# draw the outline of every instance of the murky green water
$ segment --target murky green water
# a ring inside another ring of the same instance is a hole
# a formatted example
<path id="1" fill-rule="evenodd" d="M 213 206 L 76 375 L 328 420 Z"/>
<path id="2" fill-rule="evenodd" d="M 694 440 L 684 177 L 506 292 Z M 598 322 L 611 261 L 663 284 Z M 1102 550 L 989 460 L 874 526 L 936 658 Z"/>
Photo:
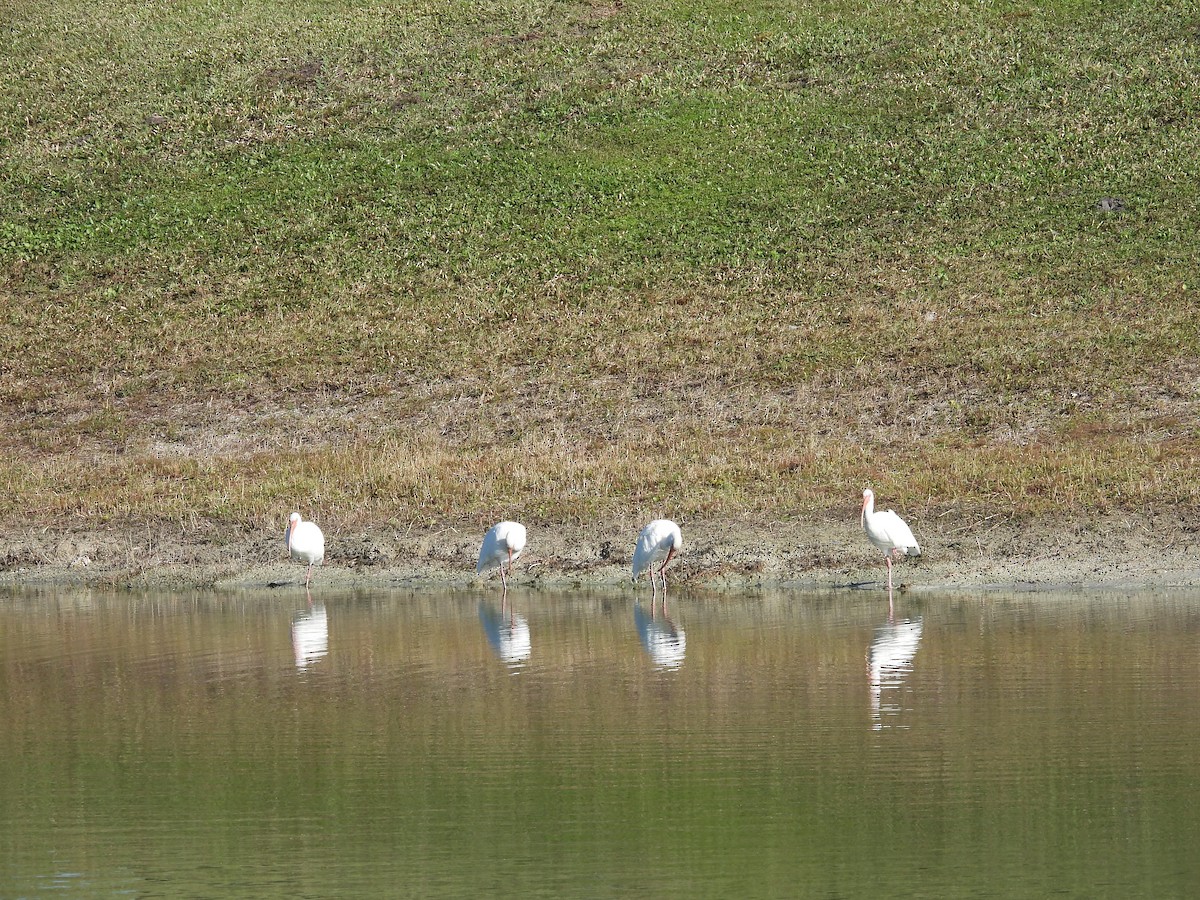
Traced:
<path id="1" fill-rule="evenodd" d="M 673 597 L 669 620 L 623 594 L 513 594 L 506 610 L 494 594 L 322 596 L 310 607 L 302 594 L 124 596 L 64 591 L 0 596 L 0 896 L 279 897 L 365 896 L 616 897 L 1195 896 L 1200 879 L 1200 594 L 899 596 L 891 618 L 882 595 L 859 592 L 714 599 Z"/>

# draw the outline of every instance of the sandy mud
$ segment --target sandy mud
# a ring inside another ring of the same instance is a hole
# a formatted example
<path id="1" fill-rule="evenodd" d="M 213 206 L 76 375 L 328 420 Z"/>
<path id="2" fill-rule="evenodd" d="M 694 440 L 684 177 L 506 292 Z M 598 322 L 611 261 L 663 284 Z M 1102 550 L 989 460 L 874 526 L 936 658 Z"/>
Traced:
<path id="1" fill-rule="evenodd" d="M 1196 526 L 1171 515 L 1133 516 L 1112 515 L 1096 520 L 1014 522 L 1005 519 L 925 522 L 914 528 L 925 550 L 922 559 L 896 564 L 895 586 L 908 590 L 1016 588 L 1037 590 L 1064 587 L 1200 586 L 1200 537 Z M 304 566 L 287 561 L 280 528 L 279 534 L 173 534 L 125 529 L 11 533 L 0 539 L 0 585 L 90 584 L 127 588 L 196 589 L 294 588 L 303 585 Z M 884 588 L 887 574 L 883 559 L 866 541 L 855 520 L 811 522 L 683 521 L 685 551 L 668 571 L 672 586 L 740 590 L 751 588 Z M 351 532 L 327 531 L 327 562 L 314 573 L 313 589 L 458 588 L 475 582 L 474 564 L 482 534 L 449 528 L 421 531 L 384 526 Z M 637 530 L 636 523 L 529 528 L 529 544 L 516 569 L 513 585 L 551 589 L 602 585 L 629 588 L 629 563 Z"/>

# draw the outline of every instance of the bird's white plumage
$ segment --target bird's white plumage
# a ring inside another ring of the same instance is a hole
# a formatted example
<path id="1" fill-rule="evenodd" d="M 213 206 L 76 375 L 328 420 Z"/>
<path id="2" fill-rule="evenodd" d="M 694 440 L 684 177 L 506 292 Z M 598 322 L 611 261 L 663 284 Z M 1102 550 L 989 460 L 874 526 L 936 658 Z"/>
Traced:
<path id="1" fill-rule="evenodd" d="M 293 512 L 289 518 L 285 538 L 289 553 L 292 558 L 308 565 L 306 580 L 306 587 L 311 579 L 312 566 L 321 564 L 324 558 L 325 544 L 323 532 L 315 523 L 303 520 L 299 512 Z"/>
<path id="2" fill-rule="evenodd" d="M 667 561 L 672 556 L 682 550 L 682 535 L 679 526 L 671 520 L 662 519 L 652 521 L 643 528 L 636 543 L 632 562 L 632 580 L 636 581 L 638 577 L 643 571 L 650 569 L 653 578 L 653 565 L 660 561 Z"/>
<path id="3" fill-rule="evenodd" d="M 917 556 L 921 555 L 921 549 L 910 528 L 897 513 L 891 510 L 874 511 L 874 493 L 869 489 L 864 491 L 864 497 L 861 521 L 865 532 L 870 542 L 884 553 L 890 555 L 897 551 L 902 555 Z"/>
<path id="4" fill-rule="evenodd" d="M 921 549 L 908 525 L 893 510 L 887 510 L 876 513 L 874 509 L 874 494 L 869 488 L 863 491 L 863 501 L 861 513 L 861 524 L 870 542 L 884 553 L 888 571 L 888 582 L 889 598 L 892 587 L 892 575 L 893 555 L 898 559 L 904 556 L 921 556 Z"/>
<path id="5" fill-rule="evenodd" d="M 494 526 L 485 534 L 480 550 L 476 570 L 478 575 L 500 566 L 503 575 L 503 565 L 508 561 L 511 570 L 511 565 L 520 555 L 526 545 L 527 531 L 523 525 L 514 521 L 503 521 Z"/>

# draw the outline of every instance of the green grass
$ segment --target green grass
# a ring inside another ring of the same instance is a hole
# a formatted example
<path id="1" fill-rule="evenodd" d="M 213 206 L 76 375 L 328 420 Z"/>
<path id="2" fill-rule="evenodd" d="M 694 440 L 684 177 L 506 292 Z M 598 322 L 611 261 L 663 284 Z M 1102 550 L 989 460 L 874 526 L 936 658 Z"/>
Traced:
<path id="1" fill-rule="evenodd" d="M 105 521 L 273 521 L 294 505 L 339 521 L 445 522 L 514 513 L 542 521 L 586 521 L 659 510 L 683 516 L 798 515 L 841 511 L 869 479 L 890 502 L 927 511 L 990 504 L 1012 514 L 1046 513 L 1068 497 L 1097 508 L 1197 507 L 1197 314 L 1200 11 L 1188 3 L 980 3 L 656 4 L 637 2 L 398 4 L 216 2 L 200 5 L 61 1 L 10 3 L 0 14 L 9 49 L 0 60 L 0 398 L 4 424 L 0 521 L 11 527 L 64 516 Z"/>

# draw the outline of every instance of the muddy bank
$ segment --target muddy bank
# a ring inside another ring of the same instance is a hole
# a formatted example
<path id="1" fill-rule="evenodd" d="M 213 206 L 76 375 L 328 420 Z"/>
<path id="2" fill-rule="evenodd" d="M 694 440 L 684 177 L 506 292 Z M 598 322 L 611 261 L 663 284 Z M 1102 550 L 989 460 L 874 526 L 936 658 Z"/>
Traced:
<path id="1" fill-rule="evenodd" d="M 1200 586 L 1200 536 L 1195 525 L 1169 515 L 1143 516 L 1111 515 L 1088 521 L 942 521 L 922 523 L 915 529 L 926 553 L 920 560 L 897 564 L 894 581 L 910 590 L 1159 585 Z M 70 584 L 159 589 L 302 587 L 304 567 L 287 561 L 280 533 L 168 533 L 143 529 L 7 533 L 0 541 L 0 585 Z M 739 521 L 683 522 L 685 551 L 669 571 L 672 585 L 713 589 L 883 587 L 887 573 L 881 557 L 868 545 L 855 520 L 844 521 L 752 523 Z M 367 530 L 327 530 L 327 563 L 314 574 L 313 590 L 460 587 L 474 583 L 474 563 L 482 535 L 451 527 L 423 531 L 385 526 Z M 554 588 L 601 584 L 629 590 L 628 567 L 637 528 L 634 523 L 529 528 L 529 544 L 513 579 L 519 586 Z"/>

